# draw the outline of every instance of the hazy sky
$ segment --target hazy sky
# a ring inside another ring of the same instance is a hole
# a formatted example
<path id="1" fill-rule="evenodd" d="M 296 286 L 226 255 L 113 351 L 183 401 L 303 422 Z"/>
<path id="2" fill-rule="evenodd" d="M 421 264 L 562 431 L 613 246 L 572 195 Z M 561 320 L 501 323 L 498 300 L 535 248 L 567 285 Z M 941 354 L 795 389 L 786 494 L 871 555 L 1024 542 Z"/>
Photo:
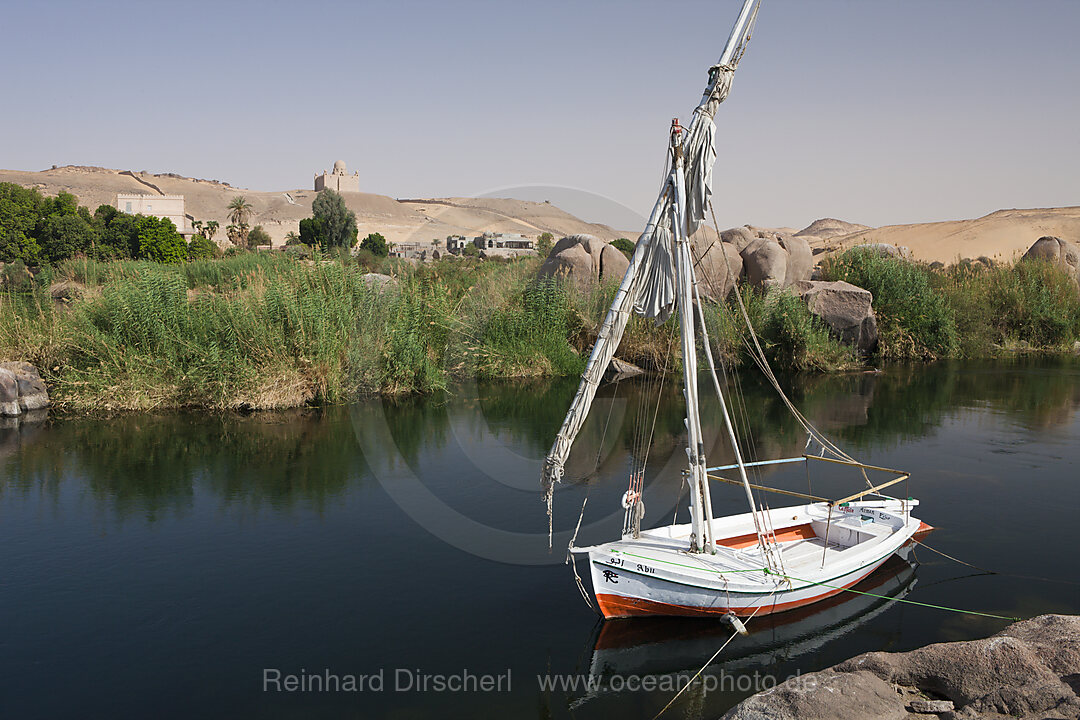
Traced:
<path id="1" fill-rule="evenodd" d="M 363 2 L 123 2 L 7 0 L 1 15 L 0 168 L 35 170 L 58 164 L 83 164 L 220 179 L 259 191 L 311 187 L 312 176 L 340 158 L 360 173 L 363 190 L 399 197 L 493 194 L 559 200 L 561 192 L 534 186 L 581 189 L 645 214 L 656 196 L 671 117 L 687 119 L 702 90 L 706 70 L 718 57 L 741 1 L 621 2 Z M 753 41 L 718 116 L 717 208 L 721 224 L 804 225 L 822 215 L 875 225 L 980 216 L 1001 207 L 1080 205 L 1080 0 L 764 0 Z M 622 217 L 609 203 L 570 209 L 618 224 Z"/>

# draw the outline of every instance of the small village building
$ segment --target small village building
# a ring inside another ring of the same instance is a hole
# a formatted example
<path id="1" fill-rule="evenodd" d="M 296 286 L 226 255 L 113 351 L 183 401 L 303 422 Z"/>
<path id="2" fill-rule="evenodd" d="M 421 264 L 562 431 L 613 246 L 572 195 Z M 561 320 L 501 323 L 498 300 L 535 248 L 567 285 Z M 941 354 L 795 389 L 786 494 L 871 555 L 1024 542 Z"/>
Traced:
<path id="1" fill-rule="evenodd" d="M 181 235 L 188 236 L 196 234 L 190 226 L 185 211 L 185 200 L 183 195 L 164 195 L 132 194 L 118 193 L 115 206 L 120 211 L 130 214 L 138 214 L 171 220 Z"/>
<path id="2" fill-rule="evenodd" d="M 320 175 L 316 175 L 314 179 L 314 191 L 320 191 L 324 189 L 331 189 L 337 192 L 360 192 L 359 176 L 358 172 L 348 175 L 345 161 L 339 160 L 334 163 L 331 173 L 325 171 Z"/>
<path id="3" fill-rule="evenodd" d="M 391 245 L 388 254 L 391 257 L 411 259 L 423 262 L 431 260 L 438 260 L 442 256 L 440 240 L 435 241 L 406 241 L 396 242 Z"/>
<path id="4" fill-rule="evenodd" d="M 499 257 L 508 258 L 526 256 L 535 253 L 535 242 L 522 234 L 515 234 L 486 232 L 482 235 L 469 239 L 464 236 L 449 236 L 446 241 L 446 248 L 449 253 L 460 256 L 468 245 L 474 245 L 483 257 Z"/>
<path id="5" fill-rule="evenodd" d="M 446 238 L 446 251 L 455 255 L 459 254 L 464 250 L 465 246 L 473 242 L 469 239 L 462 235 L 453 235 Z"/>
<path id="6" fill-rule="evenodd" d="M 534 242 L 522 234 L 492 233 L 488 232 L 474 239 L 474 243 L 484 257 L 493 257 L 510 258 L 526 256 L 534 254 L 535 250 Z"/>

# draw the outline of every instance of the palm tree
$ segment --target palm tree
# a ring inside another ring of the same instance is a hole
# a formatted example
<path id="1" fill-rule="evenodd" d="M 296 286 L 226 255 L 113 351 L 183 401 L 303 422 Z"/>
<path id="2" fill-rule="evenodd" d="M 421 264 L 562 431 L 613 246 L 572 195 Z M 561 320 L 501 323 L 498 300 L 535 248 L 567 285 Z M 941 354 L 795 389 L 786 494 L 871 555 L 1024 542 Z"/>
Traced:
<path id="1" fill-rule="evenodd" d="M 253 208 L 252 204 L 247 201 L 244 196 L 235 196 L 227 207 L 229 211 L 228 217 L 235 228 L 235 235 L 230 233 L 230 238 L 236 245 L 247 246 L 248 225 L 247 220 L 252 212 Z"/>
<path id="2" fill-rule="evenodd" d="M 228 217 L 231 223 L 238 225 L 245 224 L 253 209 L 252 204 L 248 202 L 244 196 L 235 196 L 227 207 L 229 211 Z"/>

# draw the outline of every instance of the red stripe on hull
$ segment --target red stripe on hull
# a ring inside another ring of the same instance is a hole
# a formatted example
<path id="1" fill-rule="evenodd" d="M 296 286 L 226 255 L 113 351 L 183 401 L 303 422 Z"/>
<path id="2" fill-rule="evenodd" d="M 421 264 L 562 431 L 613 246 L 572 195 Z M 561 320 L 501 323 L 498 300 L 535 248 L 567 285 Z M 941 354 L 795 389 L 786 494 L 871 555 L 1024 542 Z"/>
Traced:
<path id="1" fill-rule="evenodd" d="M 786 602 L 772 602 L 768 605 L 762 605 L 758 611 L 756 607 L 704 607 L 673 604 L 603 593 L 597 593 L 595 597 L 601 611 L 606 619 L 627 617 L 656 616 L 702 617 L 723 615 L 730 612 L 738 616 L 747 617 L 757 612 L 757 616 L 768 615 L 809 605 L 835 595 L 857 584 L 867 577 L 876 568 L 872 569 L 842 587 L 824 589 L 822 593 L 805 599 Z"/>
<path id="2" fill-rule="evenodd" d="M 925 522 L 920 521 L 920 525 L 911 538 L 919 542 L 936 529 Z"/>

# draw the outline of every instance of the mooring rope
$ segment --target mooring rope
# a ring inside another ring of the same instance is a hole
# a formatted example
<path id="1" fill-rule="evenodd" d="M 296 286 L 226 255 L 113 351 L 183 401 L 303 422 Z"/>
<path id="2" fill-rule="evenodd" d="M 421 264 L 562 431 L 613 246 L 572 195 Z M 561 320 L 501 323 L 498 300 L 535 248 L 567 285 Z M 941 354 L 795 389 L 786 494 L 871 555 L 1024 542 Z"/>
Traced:
<path id="1" fill-rule="evenodd" d="M 978 611 L 968 610 L 939 605 L 867 592 L 852 589 L 803 579 L 767 570 L 766 574 L 778 575 L 787 579 L 836 590 L 846 592 L 909 604 L 964 614 L 1013 621 L 1019 621 L 1025 618 L 1000 615 Z"/>
<path id="2" fill-rule="evenodd" d="M 651 720 L 656 720 L 668 710 L 672 705 L 697 679 L 704 671 L 736 637 L 740 634 L 740 630 L 736 629 L 733 633 L 693 676 Z M 742 631 L 745 631 L 745 627 L 767 603 L 761 603 L 754 611 L 743 623 Z M 774 590 L 766 599 L 772 598 L 778 590 Z"/>
<path id="3" fill-rule="evenodd" d="M 915 539 L 911 541 L 928 550 L 955 562 L 986 574 L 1052 583 L 1055 583 L 1074 586 L 1080 586 L 1080 582 L 1057 578 L 1027 575 L 998 571 L 985 568 L 978 566 L 955 557 Z"/>

